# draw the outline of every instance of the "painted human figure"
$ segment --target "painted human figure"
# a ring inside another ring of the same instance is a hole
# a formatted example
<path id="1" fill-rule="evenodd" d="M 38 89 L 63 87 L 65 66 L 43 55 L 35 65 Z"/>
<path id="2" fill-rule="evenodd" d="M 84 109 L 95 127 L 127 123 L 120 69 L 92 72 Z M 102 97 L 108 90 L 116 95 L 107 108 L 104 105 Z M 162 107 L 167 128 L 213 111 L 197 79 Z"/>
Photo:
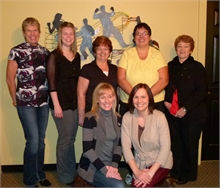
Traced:
<path id="1" fill-rule="evenodd" d="M 109 13 L 105 11 L 105 6 L 104 5 L 100 6 L 100 14 L 99 12 L 98 14 L 99 10 L 98 8 L 95 9 L 93 17 L 95 19 L 100 19 L 101 22 L 103 27 L 103 35 L 109 38 L 112 33 L 114 36 L 118 41 L 122 47 L 126 47 L 127 45 L 124 41 L 122 36 L 118 29 L 114 26 L 110 18 L 115 15 L 114 7 L 112 7 L 110 8 L 111 12 Z"/>
<path id="2" fill-rule="evenodd" d="M 62 14 L 61 13 L 57 13 L 54 18 L 53 22 L 52 23 L 52 29 L 51 27 L 51 23 L 49 22 L 47 23 L 48 27 L 48 29 L 51 35 L 53 33 L 56 28 L 57 31 L 61 23 L 62 25 L 63 21 L 61 20 Z"/>
<path id="3" fill-rule="evenodd" d="M 85 60 L 86 60 L 88 55 L 86 51 L 85 52 L 86 48 L 87 47 L 90 53 L 94 56 L 94 54 L 92 48 L 92 36 L 96 35 L 95 34 L 95 31 L 91 25 L 88 25 L 88 20 L 89 19 L 85 18 L 83 20 L 84 25 L 81 29 L 79 33 L 79 36 L 82 36 L 83 39 L 81 44 L 80 47 L 80 51 L 82 55 L 82 59 Z"/>

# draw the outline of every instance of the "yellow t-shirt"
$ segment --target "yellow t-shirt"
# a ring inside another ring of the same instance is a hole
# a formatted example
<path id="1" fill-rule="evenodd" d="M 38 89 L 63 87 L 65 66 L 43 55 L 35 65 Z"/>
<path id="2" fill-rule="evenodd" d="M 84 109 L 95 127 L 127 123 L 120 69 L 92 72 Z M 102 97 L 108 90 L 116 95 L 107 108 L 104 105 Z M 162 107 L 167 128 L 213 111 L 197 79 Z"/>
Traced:
<path id="1" fill-rule="evenodd" d="M 152 87 L 159 79 L 159 75 L 158 70 L 163 67 L 167 66 L 167 64 L 161 52 L 153 47 L 149 47 L 149 50 L 147 58 L 145 60 L 141 60 L 138 55 L 135 47 L 131 48 L 131 49 L 124 51 L 120 60 L 118 64 L 118 67 L 120 67 L 126 70 L 126 78 L 129 83 L 134 87 L 136 84 L 140 83 L 144 83 L 148 84 L 149 87 Z M 120 100 L 125 103 L 129 102 L 128 101 L 129 96 L 120 88 L 119 95 Z M 154 100 L 155 102 L 159 102 L 164 100 L 165 91 L 164 90 L 154 96 Z"/>

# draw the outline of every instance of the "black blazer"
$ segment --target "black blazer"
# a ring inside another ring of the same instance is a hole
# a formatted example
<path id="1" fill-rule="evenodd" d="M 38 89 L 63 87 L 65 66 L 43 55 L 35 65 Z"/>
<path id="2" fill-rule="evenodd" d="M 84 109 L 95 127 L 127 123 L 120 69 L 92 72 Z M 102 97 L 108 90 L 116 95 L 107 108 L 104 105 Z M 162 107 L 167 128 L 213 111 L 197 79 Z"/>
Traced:
<path id="1" fill-rule="evenodd" d="M 179 61 L 177 55 L 173 60 L 168 63 L 169 75 L 169 82 L 165 90 L 166 92 L 165 97 L 165 101 L 172 103 L 172 96 L 174 91 L 174 87 L 178 89 L 178 97 L 179 107 L 185 107 L 187 111 L 185 118 L 188 118 L 190 120 L 198 120 L 202 118 L 206 118 L 205 99 L 208 93 L 205 69 L 201 63 L 194 60 L 193 56 L 189 56 L 188 59 L 181 64 Z"/>

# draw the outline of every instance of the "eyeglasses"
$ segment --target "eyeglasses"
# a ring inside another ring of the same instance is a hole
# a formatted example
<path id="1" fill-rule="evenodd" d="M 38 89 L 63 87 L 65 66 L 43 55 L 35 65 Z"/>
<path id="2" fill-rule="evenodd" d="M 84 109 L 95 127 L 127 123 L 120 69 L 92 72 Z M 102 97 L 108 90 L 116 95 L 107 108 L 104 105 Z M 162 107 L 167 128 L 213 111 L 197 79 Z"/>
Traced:
<path id="1" fill-rule="evenodd" d="M 135 35 L 140 37 L 141 36 L 145 36 L 149 35 L 149 32 L 148 34 L 146 30 L 145 32 L 139 33 L 140 32 L 135 33 Z"/>

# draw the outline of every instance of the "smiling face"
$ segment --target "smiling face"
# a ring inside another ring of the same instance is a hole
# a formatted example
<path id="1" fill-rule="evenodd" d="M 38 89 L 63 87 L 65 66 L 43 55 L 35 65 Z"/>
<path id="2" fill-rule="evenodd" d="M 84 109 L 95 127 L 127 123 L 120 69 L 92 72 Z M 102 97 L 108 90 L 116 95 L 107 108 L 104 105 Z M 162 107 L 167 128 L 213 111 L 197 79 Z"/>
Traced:
<path id="1" fill-rule="evenodd" d="M 151 36 L 150 36 L 148 31 L 144 28 L 140 28 L 136 30 L 134 40 L 136 44 L 137 47 L 145 46 L 149 45 L 149 41 L 151 40 Z"/>
<path id="2" fill-rule="evenodd" d="M 70 47 L 73 43 L 74 41 L 74 30 L 70 27 L 64 27 L 63 29 L 62 27 L 61 36 L 62 45 Z"/>
<path id="3" fill-rule="evenodd" d="M 105 45 L 101 45 L 97 47 L 96 52 L 96 58 L 97 60 L 102 62 L 103 61 L 107 61 L 108 57 L 109 59 L 110 52 L 109 47 Z"/>
<path id="4" fill-rule="evenodd" d="M 106 89 L 104 93 L 100 95 L 98 99 L 98 103 L 100 108 L 107 111 L 111 110 L 113 105 L 115 101 L 115 96 L 113 92 L 109 89 Z"/>
<path id="5" fill-rule="evenodd" d="M 38 26 L 33 24 L 31 26 L 30 24 L 26 26 L 25 29 L 24 33 L 23 34 L 26 41 L 28 43 L 32 46 L 37 46 L 38 44 L 38 43 L 40 36 L 40 32 Z"/>
<path id="6" fill-rule="evenodd" d="M 133 104 L 135 108 L 139 111 L 144 111 L 148 109 L 149 99 L 148 95 L 145 89 L 143 88 L 139 88 L 141 89 L 138 89 L 133 98 Z"/>
<path id="7" fill-rule="evenodd" d="M 182 63 L 183 62 L 189 57 L 192 52 L 190 43 L 186 43 L 182 41 L 178 43 L 176 48 L 176 52 L 180 62 Z"/>

